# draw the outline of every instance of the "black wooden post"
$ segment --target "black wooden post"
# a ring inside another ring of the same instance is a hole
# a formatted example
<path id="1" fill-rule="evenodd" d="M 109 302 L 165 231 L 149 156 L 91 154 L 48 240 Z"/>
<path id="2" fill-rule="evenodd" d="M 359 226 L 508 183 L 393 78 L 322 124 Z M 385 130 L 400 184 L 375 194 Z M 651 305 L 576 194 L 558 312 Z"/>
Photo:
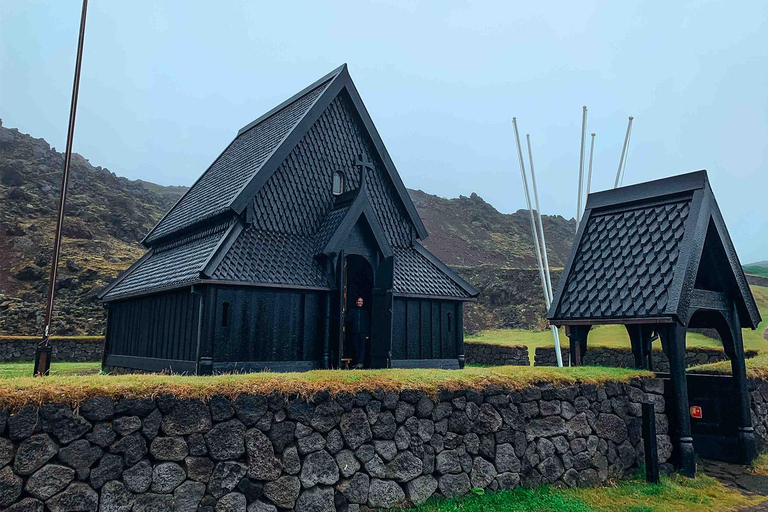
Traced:
<path id="1" fill-rule="evenodd" d="M 330 369 L 330 335 L 332 318 L 331 317 L 331 312 L 332 292 L 327 292 L 325 295 L 325 323 L 323 335 L 323 369 Z"/>
<path id="2" fill-rule="evenodd" d="M 581 366 L 582 364 L 584 355 L 587 349 L 587 340 L 589 331 L 592 326 L 586 325 L 571 325 L 569 331 L 569 345 L 571 364 L 573 366 Z"/>
<path id="3" fill-rule="evenodd" d="M 647 483 L 659 484 L 659 474 L 658 453 L 655 422 L 655 413 L 654 404 L 650 403 L 642 403 L 642 434 L 644 442 L 646 479 Z"/>
<path id="4" fill-rule="evenodd" d="M 629 324 L 625 326 L 630 339 L 632 352 L 634 357 L 635 368 L 641 369 L 645 367 L 645 346 L 642 326 L 638 324 Z"/>
<path id="5" fill-rule="evenodd" d="M 679 473 L 691 478 L 695 476 L 695 466 L 693 442 L 691 431 L 685 362 L 685 350 L 686 328 L 676 323 L 663 326 L 661 330 L 661 337 L 670 362 L 670 375 L 673 394 L 672 398 L 673 404 L 672 409 L 676 424 L 676 438 L 673 443 L 678 458 L 677 462 Z"/>
<path id="6" fill-rule="evenodd" d="M 738 440 L 740 452 L 740 463 L 749 465 L 757 456 L 754 431 L 751 421 L 751 414 L 750 399 L 747 387 L 746 369 L 743 346 L 743 341 L 740 322 L 735 303 L 731 303 L 731 312 L 726 316 L 730 336 L 722 336 L 725 351 L 731 361 L 733 385 L 739 410 L 738 427 Z"/>

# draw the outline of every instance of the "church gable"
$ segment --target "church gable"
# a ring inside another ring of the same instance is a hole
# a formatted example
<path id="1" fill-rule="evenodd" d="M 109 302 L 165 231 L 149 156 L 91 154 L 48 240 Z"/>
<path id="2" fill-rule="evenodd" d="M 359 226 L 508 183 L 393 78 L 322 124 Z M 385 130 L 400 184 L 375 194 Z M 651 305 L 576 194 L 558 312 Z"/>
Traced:
<path id="1" fill-rule="evenodd" d="M 345 191 L 360 188 L 360 172 L 355 163 L 359 155 L 363 155 L 373 166 L 367 173 L 367 187 L 372 207 L 385 232 L 390 245 L 404 248 L 411 244 L 414 228 L 402 201 L 381 162 L 377 157 L 370 137 L 365 133 L 355 112 L 355 108 L 346 92 L 341 92 L 328 106 L 274 173 L 259 190 L 253 200 L 254 224 L 261 229 L 306 236 L 312 235 L 318 230 L 333 204 L 333 177 L 336 172 L 343 173 Z"/>

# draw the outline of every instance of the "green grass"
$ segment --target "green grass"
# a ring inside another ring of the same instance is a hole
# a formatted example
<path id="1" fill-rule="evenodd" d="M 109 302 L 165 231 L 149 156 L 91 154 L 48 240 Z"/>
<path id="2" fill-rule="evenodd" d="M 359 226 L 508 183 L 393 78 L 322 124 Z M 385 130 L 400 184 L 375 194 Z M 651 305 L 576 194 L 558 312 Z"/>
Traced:
<path id="1" fill-rule="evenodd" d="M 768 267 L 762 266 L 751 265 L 743 266 L 744 272 L 762 277 L 768 278 Z"/>
<path id="2" fill-rule="evenodd" d="M 435 499 L 415 508 L 414 512 L 485 512 L 498 511 L 521 512 L 525 511 L 540 512 L 550 511 L 565 512 L 687 512 L 693 511 L 708 512 L 736 510 L 763 502 L 767 498 L 759 496 L 747 496 L 728 488 L 711 478 L 704 476 L 692 479 L 676 476 L 662 477 L 659 485 L 650 485 L 641 480 L 624 481 L 614 486 L 585 489 L 556 489 L 545 487 L 534 490 L 520 488 L 510 491 L 472 494 L 463 498 L 443 500 Z"/>
<path id="3" fill-rule="evenodd" d="M 518 329 L 500 329 L 486 331 L 465 337 L 465 342 L 501 345 L 528 345 L 530 361 L 533 362 L 536 347 L 553 347 L 553 338 L 550 330 L 542 331 L 533 331 Z M 768 287 L 750 286 L 763 319 L 756 330 L 742 329 L 745 350 L 768 351 L 768 342 L 763 338 L 763 333 L 768 327 Z M 589 333 L 589 345 L 630 349 L 630 341 L 624 326 L 620 325 L 603 325 L 594 327 Z M 695 347 L 722 348 L 721 342 L 697 333 L 689 333 L 687 337 L 687 345 Z M 566 349 L 569 345 L 564 329 L 560 329 L 560 335 L 561 345 Z"/>
<path id="4" fill-rule="evenodd" d="M 140 375 L 97 375 L 77 376 L 58 374 L 43 378 L 19 376 L 6 379 L 0 389 L 0 405 L 13 409 L 28 403 L 56 402 L 74 404 L 92 396 L 141 397 L 167 393 L 182 397 L 209 398 L 214 395 L 236 396 L 243 393 L 279 393 L 308 395 L 325 390 L 335 393 L 377 389 L 399 391 L 405 389 L 421 390 L 434 396 L 439 390 L 478 389 L 491 385 L 517 389 L 543 383 L 551 383 L 555 385 L 568 385 L 580 382 L 600 384 L 610 380 L 626 382 L 635 377 L 650 376 L 650 372 L 617 368 L 582 367 L 571 368 L 502 366 L 498 367 L 468 367 L 461 370 L 410 369 L 364 370 L 319 370 L 297 373 L 271 373 L 229 374 L 208 377 L 152 374 Z M 23 375 L 31 374 L 28 366 Z"/>
<path id="5" fill-rule="evenodd" d="M 54 376 L 71 376 L 94 375 L 100 372 L 101 362 L 56 362 L 51 365 L 50 374 Z M 22 377 L 28 377 L 32 375 L 34 367 L 34 362 L 13 362 L 11 363 L 0 363 L 0 379 L 10 379 Z"/>

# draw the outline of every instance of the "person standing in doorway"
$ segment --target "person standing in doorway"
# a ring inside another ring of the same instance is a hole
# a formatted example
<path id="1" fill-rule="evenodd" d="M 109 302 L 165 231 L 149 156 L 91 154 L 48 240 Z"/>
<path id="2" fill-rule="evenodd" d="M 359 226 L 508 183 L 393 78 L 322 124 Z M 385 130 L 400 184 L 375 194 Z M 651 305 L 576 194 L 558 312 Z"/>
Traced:
<path id="1" fill-rule="evenodd" d="M 362 369 L 365 364 L 366 358 L 367 340 L 370 335 L 370 322 L 368 312 L 364 305 L 364 301 L 362 297 L 356 298 L 356 306 L 349 311 L 346 316 L 346 332 L 350 339 L 354 351 L 353 368 L 358 369 Z"/>

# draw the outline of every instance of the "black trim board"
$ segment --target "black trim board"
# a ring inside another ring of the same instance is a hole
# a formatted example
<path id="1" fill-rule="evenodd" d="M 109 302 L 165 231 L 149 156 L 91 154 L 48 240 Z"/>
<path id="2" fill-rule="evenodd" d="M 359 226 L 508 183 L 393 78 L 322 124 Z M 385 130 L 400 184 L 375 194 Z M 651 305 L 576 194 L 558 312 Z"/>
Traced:
<path id="1" fill-rule="evenodd" d="M 141 370 L 151 372 L 160 372 L 165 370 L 169 370 L 175 373 L 195 374 L 195 361 L 190 361 L 166 359 L 131 356 L 111 354 L 107 354 L 104 360 L 104 365 Z"/>
<path id="2" fill-rule="evenodd" d="M 414 369 L 422 368 L 429 369 L 446 369 L 457 370 L 460 368 L 458 359 L 393 359 L 391 362 L 391 368 Z"/>
<path id="3" fill-rule="evenodd" d="M 237 221 L 229 227 L 227 232 L 222 238 L 206 262 L 202 265 L 202 269 L 200 273 L 201 278 L 207 278 L 212 276 L 218 266 L 224 258 L 244 228 L 241 222 Z"/>

